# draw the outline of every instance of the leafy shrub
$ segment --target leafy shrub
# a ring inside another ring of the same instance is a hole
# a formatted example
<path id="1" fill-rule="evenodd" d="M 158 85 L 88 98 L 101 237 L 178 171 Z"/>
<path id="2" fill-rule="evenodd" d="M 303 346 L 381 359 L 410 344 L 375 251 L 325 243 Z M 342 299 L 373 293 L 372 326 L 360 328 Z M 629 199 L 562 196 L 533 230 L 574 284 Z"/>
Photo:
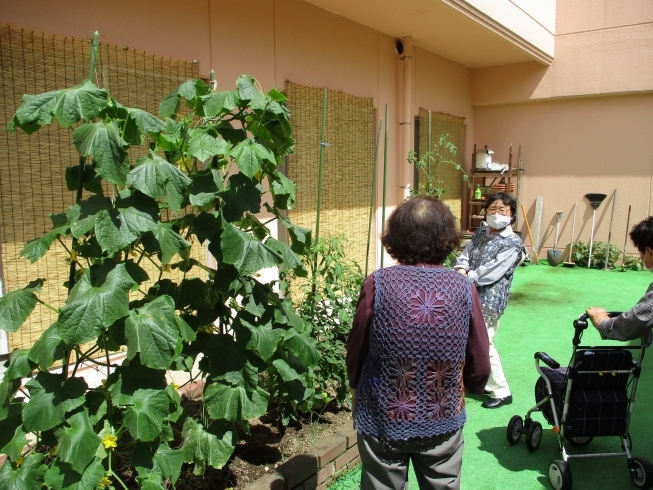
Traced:
<path id="1" fill-rule="evenodd" d="M 341 235 L 320 239 L 303 259 L 305 267 L 310 270 L 310 277 L 301 287 L 301 297 L 297 303 L 298 313 L 312 328 L 312 335 L 317 340 L 316 347 L 322 356 L 314 370 L 315 394 L 314 408 L 318 408 L 335 398 L 339 406 L 346 401 L 351 406 L 348 379 L 345 362 L 346 344 L 351 329 L 358 298 L 364 277 L 360 265 L 346 257 L 343 247 L 346 238 Z"/>
<path id="2" fill-rule="evenodd" d="M 644 265 L 642 260 L 637 256 L 626 256 L 622 267 L 629 270 L 640 271 L 644 270 Z"/>
<path id="3" fill-rule="evenodd" d="M 0 328 L 13 333 L 27 320 L 38 302 L 58 312 L 58 318 L 30 348 L 13 351 L 0 387 L 0 451 L 8 456 L 0 470 L 0 488 L 64 488 L 127 487 L 111 463 L 114 452 L 131 463 L 133 477 L 140 487 L 156 490 L 174 486 L 184 462 L 194 464 L 194 472 L 201 475 L 208 466 L 219 468 L 228 462 L 238 440 L 237 424 L 249 431 L 248 420 L 265 414 L 270 394 L 259 385 L 259 374 L 264 372 L 277 382 L 271 388 L 297 407 L 313 403 L 311 371 L 320 357 L 307 325 L 294 311 L 291 302 L 257 279 L 256 272 L 269 266 L 304 274 L 299 256 L 310 243 L 310 231 L 293 225 L 282 213 L 294 203 L 295 185 L 277 170 L 294 145 L 283 94 L 275 89 L 263 94 L 253 78 L 243 74 L 232 91 L 215 92 L 201 80 L 188 80 L 160 103 L 160 118 L 144 111 L 122 106 L 89 79 L 74 87 L 25 97 L 9 125 L 10 132 L 19 129 L 29 134 L 54 121 L 72 130 L 72 140 L 79 153 L 79 164 L 67 170 L 78 201 L 64 213 L 52 215 L 53 231 L 26 244 L 20 255 L 35 263 L 56 241 L 66 247 L 70 264 L 69 295 L 64 305 L 47 305 L 39 296 L 44 281 L 38 279 L 0 298 Z M 205 417 L 184 419 L 181 447 L 171 447 L 173 422 L 182 419 L 181 397 L 174 386 L 166 384 L 165 373 L 170 369 L 189 371 L 201 353 L 200 374 L 206 380 L 204 392 Z M 268 212 L 289 232 L 291 247 L 273 238 L 256 216 L 264 202 Z M 91 388 L 77 373 L 81 363 L 90 360 L 107 374 L 101 386 Z M 205 266 L 189 256 L 190 243 L 207 244 L 217 266 Z M 148 144 L 149 153 L 130 164 L 129 148 Z M 108 352 L 125 348 L 127 359 L 120 365 L 113 365 Z M 151 281 L 141 265 L 145 261 L 155 265 L 158 275 Z M 184 277 L 192 268 L 201 268 L 206 279 Z M 185 272 L 177 283 L 165 275 L 173 268 Z M 103 196 L 103 179 L 115 192 L 115 200 Z M 61 373 L 49 372 L 55 362 L 64 365 Z M 179 115 L 182 98 L 191 114 Z M 22 378 L 30 398 L 23 397 Z"/>
<path id="4" fill-rule="evenodd" d="M 592 249 L 592 255 L 591 268 L 604 269 L 605 267 L 607 251 L 607 244 L 600 241 L 594 241 Z M 579 241 L 572 244 L 574 248 L 573 253 L 574 260 L 577 265 L 587 267 L 589 260 L 589 244 Z M 614 268 L 621 255 L 619 248 L 611 244 L 608 260 L 608 268 Z"/>

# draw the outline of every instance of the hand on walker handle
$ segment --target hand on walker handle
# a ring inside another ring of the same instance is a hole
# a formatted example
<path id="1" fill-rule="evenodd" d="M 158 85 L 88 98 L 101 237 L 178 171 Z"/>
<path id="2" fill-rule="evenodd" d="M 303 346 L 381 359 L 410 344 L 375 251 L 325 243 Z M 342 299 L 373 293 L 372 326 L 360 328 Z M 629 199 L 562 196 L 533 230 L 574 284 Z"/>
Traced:
<path id="1" fill-rule="evenodd" d="M 603 308 L 599 307 L 590 307 L 585 311 L 588 317 L 595 328 L 599 328 L 598 327 L 599 322 L 605 319 L 609 318 L 607 311 Z"/>

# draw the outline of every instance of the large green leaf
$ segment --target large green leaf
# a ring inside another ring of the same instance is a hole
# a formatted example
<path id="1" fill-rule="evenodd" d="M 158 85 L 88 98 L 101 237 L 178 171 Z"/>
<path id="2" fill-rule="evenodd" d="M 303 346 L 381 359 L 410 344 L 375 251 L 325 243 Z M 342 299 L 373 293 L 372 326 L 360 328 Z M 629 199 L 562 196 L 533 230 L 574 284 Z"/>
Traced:
<path id="1" fill-rule="evenodd" d="M 129 400 L 128 406 L 123 418 L 125 425 L 134 439 L 144 441 L 152 441 L 161 433 L 164 420 L 168 414 L 169 404 L 169 399 L 167 394 L 162 390 L 146 389 L 137 389 Z"/>
<path id="2" fill-rule="evenodd" d="M 14 467 L 10 459 L 6 459 L 0 471 L 0 488 L 7 490 L 39 490 L 42 488 L 47 467 L 43 462 L 45 457 L 43 454 L 34 452 L 26 457 L 20 466 Z"/>
<path id="3" fill-rule="evenodd" d="M 291 209 L 295 202 L 296 185 L 294 181 L 279 173 L 276 179 L 272 181 L 272 192 L 275 206 L 280 209 Z"/>
<path id="4" fill-rule="evenodd" d="M 104 191 L 102 187 L 102 180 L 100 176 L 96 174 L 92 164 L 85 164 L 84 166 L 82 179 L 83 189 L 93 193 L 102 195 Z M 79 165 L 66 167 L 65 178 L 67 189 L 72 192 L 75 192 L 78 186 L 80 170 Z"/>
<path id="5" fill-rule="evenodd" d="M 104 477 L 105 473 L 104 467 L 99 459 L 95 458 L 84 470 L 82 474 L 75 471 L 70 464 L 64 462 L 57 457 L 45 474 L 45 482 L 49 488 L 60 490 L 86 490 L 95 489 L 100 483 Z"/>
<path id="6" fill-rule="evenodd" d="M 301 378 L 301 373 L 299 373 L 288 364 L 285 360 L 281 359 L 275 359 L 272 363 L 283 380 L 284 382 L 288 382 L 296 380 Z"/>
<path id="7" fill-rule="evenodd" d="M 4 377 L 9 380 L 20 379 L 26 377 L 34 370 L 34 367 L 30 362 L 28 357 L 29 349 L 15 349 L 10 355 L 9 362 L 10 360 L 9 366 L 4 373 Z"/>
<path id="8" fill-rule="evenodd" d="M 266 204 L 266 209 L 277 217 L 277 218 L 287 229 L 291 239 L 291 249 L 296 253 L 301 255 L 306 253 L 310 246 L 311 242 L 311 230 L 293 224 L 288 218 L 281 215 L 279 211 Z"/>
<path id="9" fill-rule="evenodd" d="M 156 227 L 153 231 L 154 236 L 159 245 L 161 256 L 160 260 L 164 264 L 168 264 L 175 254 L 190 248 L 190 244 L 172 229 L 172 225 L 168 223 L 158 223 Z"/>
<path id="10" fill-rule="evenodd" d="M 266 361 L 272 357 L 285 333 L 284 329 L 273 329 L 270 325 L 256 326 L 245 320 L 240 315 L 234 320 L 233 327 L 238 344 L 251 351 Z"/>
<path id="11" fill-rule="evenodd" d="M 203 96 L 201 97 L 203 108 L 203 114 L 207 117 L 214 117 L 224 112 L 231 112 L 237 105 L 240 100 L 237 89 L 228 91 L 217 92 L 212 94 Z"/>
<path id="12" fill-rule="evenodd" d="M 46 371 L 50 368 L 55 361 L 63 358 L 66 346 L 61 336 L 58 323 L 56 321 L 42 333 L 38 340 L 34 343 L 29 351 L 29 359 L 38 365 L 41 370 Z"/>
<path id="13" fill-rule="evenodd" d="M 52 230 L 45 235 L 28 241 L 20 252 L 20 256 L 27 258 L 32 264 L 45 255 L 54 241 L 60 236 L 66 234 L 69 227 L 65 224 L 64 226 L 58 227 Z"/>
<path id="14" fill-rule="evenodd" d="M 277 266 L 283 262 L 282 256 L 275 252 L 247 233 L 241 231 L 228 222 L 221 236 L 220 247 L 222 254 L 225 263 L 234 265 L 241 275 L 248 275 L 256 272 L 264 268 Z"/>
<path id="15" fill-rule="evenodd" d="M 132 145 L 138 145 L 142 144 L 145 135 L 160 133 L 166 127 L 166 123 L 155 116 L 143 110 L 135 108 L 126 108 L 127 112 L 127 116 L 124 127 L 123 134 L 125 140 Z"/>
<path id="16" fill-rule="evenodd" d="M 247 359 L 243 352 L 242 353 L 232 336 L 225 334 L 211 336 L 211 340 L 207 344 L 202 350 L 205 355 L 203 362 L 209 362 L 208 372 L 213 380 L 224 380 L 233 385 L 244 387 L 248 391 L 254 391 L 258 385 L 258 371 Z"/>
<path id="17" fill-rule="evenodd" d="M 85 200 L 82 200 L 75 204 L 69 207 L 66 215 L 70 224 L 71 232 L 75 238 L 79 238 L 94 229 L 98 213 L 104 210 L 111 210 L 113 206 L 111 200 L 103 196 L 94 195 Z"/>
<path id="18" fill-rule="evenodd" d="M 252 138 L 247 138 L 234 146 L 229 153 L 231 157 L 235 159 L 237 165 L 240 171 L 248 177 L 252 178 L 261 171 L 263 162 L 265 159 L 275 164 L 275 158 L 272 152 L 266 147 Z"/>
<path id="19" fill-rule="evenodd" d="M 199 423 L 189 416 L 184 423 L 182 434 L 183 444 L 182 449 L 185 454 L 185 460 L 186 462 L 195 464 L 194 473 L 202 475 L 208 465 L 220 470 L 228 461 L 235 448 L 237 441 L 237 437 L 235 433 L 215 424 L 208 431 Z"/>
<path id="20" fill-rule="evenodd" d="M 97 88 L 92 82 L 87 80 L 76 86 L 34 95 L 23 94 L 21 105 L 17 110 L 9 128 L 12 132 L 15 128 L 20 128 L 29 133 L 37 130 L 39 126 L 51 123 L 53 115 L 62 127 L 67 128 L 76 123 L 81 119 L 88 121 L 94 120 L 107 105 L 107 95 L 106 90 Z"/>
<path id="21" fill-rule="evenodd" d="M 227 222 L 232 222 L 241 219 L 244 212 L 259 213 L 261 208 L 261 186 L 256 180 L 249 178 L 243 174 L 239 173 L 229 176 L 229 184 L 228 189 L 218 193 L 219 196 L 224 203 L 222 207 L 223 216 Z"/>
<path id="22" fill-rule="evenodd" d="M 125 185 L 127 173 L 129 169 L 126 157 L 127 155 L 124 149 L 127 145 L 120 135 L 119 129 L 115 121 L 88 124 L 80 125 L 73 133 L 73 142 L 82 157 L 92 156 L 95 166 L 96 173 L 116 185 Z"/>
<path id="23" fill-rule="evenodd" d="M 0 382 L 0 421 L 4 421 L 16 415 L 16 409 L 21 407 L 13 402 L 14 395 L 21 386 L 21 379 L 11 380 L 4 378 Z M 17 424 L 13 424 L 14 428 L 18 425 Z M 3 436 L 0 433 L 0 438 Z"/>
<path id="24" fill-rule="evenodd" d="M 239 95 L 242 100 L 249 100 L 249 106 L 253 109 L 264 109 L 269 99 L 256 86 L 256 82 L 254 78 L 248 75 L 242 75 L 237 79 L 236 83 Z"/>
<path id="25" fill-rule="evenodd" d="M 142 234 L 155 230 L 157 225 L 149 214 L 142 212 L 130 207 L 98 212 L 95 222 L 95 236 L 103 251 L 111 255 L 135 242 Z"/>
<path id="26" fill-rule="evenodd" d="M 18 430 L 20 426 L 22 430 L 22 413 L 23 403 L 8 403 L 7 398 L 4 394 L 9 390 L 4 389 L 10 387 L 12 383 L 18 389 L 21 383 L 19 379 L 14 382 L 5 380 L 0 383 L 0 390 L 3 394 L 3 405 L 8 408 L 0 407 L 0 412 L 5 412 L 7 415 L 0 418 L 0 452 L 8 454 L 12 447 L 16 450 L 23 451 L 25 444 L 18 448 L 13 446 L 12 441 L 19 437 Z M 13 392 L 11 396 L 13 399 Z"/>
<path id="27" fill-rule="evenodd" d="M 58 441 L 58 449 L 57 456 L 63 461 L 70 464 L 73 469 L 81 474 L 94 457 L 97 450 L 100 444 L 100 437 L 94 432 L 88 414 L 85 410 L 76 413 L 66 419 L 66 423 L 63 427 L 56 430 L 55 435 Z"/>
<path id="28" fill-rule="evenodd" d="M 128 353 L 128 358 L 132 359 L 139 352 L 142 364 L 154 369 L 169 369 L 174 359 L 179 353 L 181 348 L 180 335 L 174 301 L 170 296 L 164 295 L 158 297 L 141 308 L 130 311 L 126 323 L 125 334 L 127 339 Z"/>
<path id="29" fill-rule="evenodd" d="M 288 329 L 281 345 L 289 350 L 307 366 L 314 366 L 320 358 L 320 354 L 314 346 L 315 340 L 307 336 L 301 334 L 294 329 Z"/>
<path id="30" fill-rule="evenodd" d="M 7 455 L 11 460 L 15 462 L 20 459 L 27 443 L 26 433 L 21 425 L 16 428 L 13 438 L 6 444 L 2 447 L 0 447 L 0 453 Z"/>
<path id="31" fill-rule="evenodd" d="M 195 131 L 191 133 L 188 144 L 188 154 L 192 156 L 201 162 L 204 162 L 214 156 L 221 154 L 227 154 L 229 149 L 227 142 L 221 138 L 216 138 L 203 131 Z"/>
<path id="32" fill-rule="evenodd" d="M 151 473 L 159 473 L 165 479 L 169 479 L 174 484 L 180 476 L 181 469 L 185 458 L 185 451 L 181 449 L 177 450 L 170 448 L 166 442 L 159 445 L 141 442 L 135 445 L 130 457 L 130 462 L 132 466 L 136 468 L 140 476 Z"/>
<path id="33" fill-rule="evenodd" d="M 170 207 L 175 214 L 179 211 L 186 189 L 191 183 L 191 179 L 175 166 L 171 164 L 151 150 L 149 157 L 142 157 L 137 160 L 136 167 L 130 171 L 127 177 L 127 184 L 141 191 L 144 194 L 154 199 L 165 198 Z"/>
<path id="34" fill-rule="evenodd" d="M 189 198 L 191 205 L 196 206 L 200 208 L 210 203 L 217 198 L 219 191 L 223 189 L 222 179 L 217 170 L 213 169 L 193 173 L 191 177 L 192 183 L 190 189 Z"/>
<path id="35" fill-rule="evenodd" d="M 212 418 L 217 419 L 222 419 L 230 421 L 237 421 L 246 420 L 262 416 L 266 412 L 269 400 L 269 394 L 258 386 L 254 392 L 248 392 L 242 386 L 232 387 L 219 382 L 208 385 L 205 389 L 204 394 L 204 400 L 208 411 Z"/>
<path id="36" fill-rule="evenodd" d="M 0 329 L 10 332 L 15 332 L 25 321 L 30 315 L 34 309 L 38 299 L 34 292 L 39 292 L 43 283 L 42 278 L 29 283 L 25 288 L 7 293 L 0 298 Z"/>
<path id="37" fill-rule="evenodd" d="M 295 252 L 286 244 L 270 236 L 265 243 L 268 247 L 278 253 L 283 257 L 284 265 L 287 270 L 293 269 L 298 276 L 303 277 L 307 276 L 307 271 L 305 270 L 301 261 Z"/>
<path id="38" fill-rule="evenodd" d="M 43 431 L 53 428 L 63 422 L 66 413 L 84 404 L 84 395 L 88 387 L 83 379 L 75 377 L 64 380 L 60 374 L 51 374 L 47 372 L 39 372 L 39 374 L 25 385 L 30 394 L 30 399 L 23 409 L 23 425 L 27 431 Z"/>
<path id="39" fill-rule="evenodd" d="M 128 292 L 135 282 L 126 270 L 125 264 L 114 264 L 106 260 L 102 266 L 88 268 L 83 274 L 72 290 L 62 310 L 58 321 L 61 337 L 67 345 L 81 344 L 97 338 L 102 330 L 112 325 L 115 321 L 128 315 L 129 309 Z"/>
<path id="40" fill-rule="evenodd" d="M 170 116 L 178 112 L 180 103 L 181 96 L 187 100 L 190 107 L 194 107 L 193 101 L 196 97 L 200 97 L 207 94 L 210 88 L 201 80 L 196 80 L 192 79 L 183 83 L 178 87 L 161 102 L 159 108 L 159 112 L 162 117 Z"/>

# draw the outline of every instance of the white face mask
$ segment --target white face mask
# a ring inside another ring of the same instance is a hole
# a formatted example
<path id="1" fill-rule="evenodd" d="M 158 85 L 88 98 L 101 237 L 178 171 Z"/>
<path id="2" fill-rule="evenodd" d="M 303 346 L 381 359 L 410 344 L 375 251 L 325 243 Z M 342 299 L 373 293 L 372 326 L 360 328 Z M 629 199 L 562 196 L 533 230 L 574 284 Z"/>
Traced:
<path id="1" fill-rule="evenodd" d="M 494 229 L 502 229 L 509 225 L 512 219 L 510 216 L 505 216 L 498 214 L 494 214 L 486 217 L 486 220 L 489 226 Z"/>

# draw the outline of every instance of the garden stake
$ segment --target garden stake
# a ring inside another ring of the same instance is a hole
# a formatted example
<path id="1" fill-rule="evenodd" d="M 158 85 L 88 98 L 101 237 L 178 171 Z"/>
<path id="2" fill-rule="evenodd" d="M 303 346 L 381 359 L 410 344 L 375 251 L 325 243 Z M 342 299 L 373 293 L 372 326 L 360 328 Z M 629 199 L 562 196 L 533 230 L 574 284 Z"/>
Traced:
<path id="1" fill-rule="evenodd" d="M 611 242 L 612 226 L 614 217 L 615 205 L 616 201 L 617 189 L 615 189 L 613 195 L 613 200 L 611 216 L 609 228 L 608 240 L 607 244 L 606 257 L 605 262 L 604 271 L 608 271 L 608 266 L 610 255 L 610 246 Z"/>
<path id="2" fill-rule="evenodd" d="M 385 228 L 385 219 L 386 197 L 387 166 L 388 144 L 388 105 L 386 102 L 385 109 L 385 121 L 384 142 L 383 185 L 382 212 L 382 223 L 381 234 L 383 235 Z M 383 268 L 384 258 L 384 252 L 382 248 L 381 252 L 380 267 Z"/>
<path id="3" fill-rule="evenodd" d="M 627 219 L 626 232 L 624 242 L 623 254 L 622 259 L 622 263 L 621 267 L 620 272 L 624 272 L 625 271 L 624 267 L 626 255 L 626 250 L 629 231 L 629 227 L 631 211 L 631 205 L 629 205 L 628 210 Z"/>
<path id="4" fill-rule="evenodd" d="M 427 162 L 427 175 L 430 176 L 431 174 L 430 170 L 431 160 L 430 154 L 432 146 L 432 135 L 431 133 L 432 129 L 432 125 L 431 112 L 429 109 L 428 114 L 428 134 L 427 151 L 429 155 Z M 426 190 L 428 196 L 430 191 L 430 183 L 427 177 Z"/>
<path id="5" fill-rule="evenodd" d="M 520 197 L 521 181 L 521 176 L 524 171 L 522 163 L 521 154 L 521 145 L 519 145 L 518 154 L 518 161 L 517 176 L 516 199 L 516 206 L 520 208 L 521 201 Z M 519 226 L 519 216 L 516 212 L 514 228 L 516 230 Z"/>
<path id="6" fill-rule="evenodd" d="M 607 196 L 604 194 L 597 194 L 594 193 L 590 194 L 586 194 L 584 197 L 588 199 L 593 209 L 593 218 L 592 223 L 590 245 L 589 249 L 588 266 L 588 270 L 591 266 L 592 252 L 594 232 L 595 220 L 595 216 L 596 210 Z"/>
<path id="7" fill-rule="evenodd" d="M 88 80 L 93 81 L 97 59 L 99 40 L 99 34 L 96 30 L 90 42 L 91 48 L 89 73 Z M 85 158 L 80 154 L 78 170 L 79 174 L 78 177 L 76 193 L 76 203 L 80 202 L 83 196 L 83 188 L 85 173 Z M 68 289 L 69 296 L 75 284 L 76 261 L 71 257 L 69 270 Z M 68 379 L 68 375 L 71 351 L 66 350 L 64 353 L 62 372 L 64 379 Z M 73 238 L 73 246 L 76 239 Z M 71 251 L 75 250 L 71 245 Z"/>
<path id="8" fill-rule="evenodd" d="M 534 261 L 535 265 L 539 265 L 539 262 L 532 235 L 528 220 L 526 214 L 523 204 L 522 203 L 521 208 L 524 219 L 525 224 L 527 229 L 528 235 L 531 241 Z"/>
<path id="9" fill-rule="evenodd" d="M 366 251 L 366 255 L 365 276 L 369 275 L 368 274 L 369 258 L 371 238 L 372 223 L 375 198 L 376 178 L 378 157 L 379 143 L 383 121 L 382 117 L 379 123 L 379 128 L 377 133 L 377 137 L 373 165 L 372 182 L 372 186 L 370 202 L 370 211 L 368 225 L 367 247 Z"/>
<path id="10" fill-rule="evenodd" d="M 321 208 L 322 186 L 324 155 L 324 149 L 327 144 L 325 140 L 326 117 L 327 111 L 327 99 L 328 89 L 324 88 L 323 104 L 322 123 L 321 128 L 320 151 L 320 155 L 318 173 L 317 206 L 316 226 L 315 239 L 314 243 L 317 246 L 319 239 L 320 215 Z M 317 270 L 318 257 L 316 252 L 314 260 L 313 273 Z M 314 297 L 316 287 L 315 280 L 313 281 L 312 292 Z"/>
<path id="11" fill-rule="evenodd" d="M 576 217 L 577 203 L 575 203 L 574 208 L 572 225 L 571 240 L 568 261 L 563 263 L 563 266 L 569 268 L 573 268 L 575 265 L 575 263 L 571 261 L 572 254 L 574 241 L 575 225 Z"/>

